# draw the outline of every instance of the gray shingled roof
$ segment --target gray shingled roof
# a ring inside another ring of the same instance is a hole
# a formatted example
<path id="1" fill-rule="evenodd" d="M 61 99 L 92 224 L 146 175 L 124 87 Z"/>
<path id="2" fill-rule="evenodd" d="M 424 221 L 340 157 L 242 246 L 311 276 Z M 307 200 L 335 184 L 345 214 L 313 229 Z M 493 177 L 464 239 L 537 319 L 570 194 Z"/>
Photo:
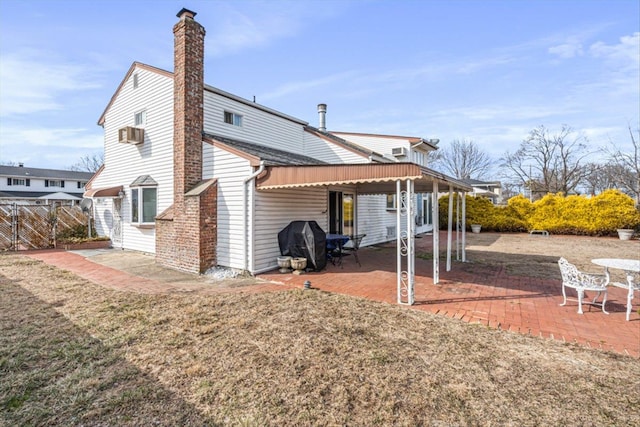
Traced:
<path id="1" fill-rule="evenodd" d="M 301 165 L 321 165 L 327 163 L 311 157 L 293 153 L 282 150 L 228 138 L 219 136 L 214 134 L 203 133 L 203 136 L 216 140 L 233 147 L 241 151 L 259 158 L 268 166 Z"/>
<path id="2" fill-rule="evenodd" d="M 130 185 L 130 187 L 139 186 L 156 186 L 157 182 L 149 175 L 144 175 L 137 177 Z"/>
<path id="3" fill-rule="evenodd" d="M 34 168 L 13 166 L 0 165 L 0 176 L 22 177 L 27 178 L 58 179 L 62 179 L 83 181 L 87 181 L 95 174 L 88 172 L 80 172 L 64 170 Z"/>
<path id="4" fill-rule="evenodd" d="M 492 185 L 499 184 L 499 182 L 497 181 L 485 181 L 474 179 L 461 179 L 461 181 L 469 185 Z"/>
<path id="5" fill-rule="evenodd" d="M 59 191 L 55 192 L 40 192 L 18 191 L 2 191 L 0 194 L 0 198 L 24 198 L 29 199 L 33 198 L 33 199 L 56 193 L 63 193 L 71 195 L 76 197 L 83 198 L 83 192 L 78 193 L 74 192 Z"/>
<path id="6" fill-rule="evenodd" d="M 304 130 L 317 133 L 322 135 L 330 139 L 335 143 L 346 147 L 361 153 L 367 156 L 376 156 L 383 157 L 380 153 L 370 150 L 364 147 L 353 143 L 337 136 L 328 132 L 322 131 L 312 126 L 307 125 Z"/>

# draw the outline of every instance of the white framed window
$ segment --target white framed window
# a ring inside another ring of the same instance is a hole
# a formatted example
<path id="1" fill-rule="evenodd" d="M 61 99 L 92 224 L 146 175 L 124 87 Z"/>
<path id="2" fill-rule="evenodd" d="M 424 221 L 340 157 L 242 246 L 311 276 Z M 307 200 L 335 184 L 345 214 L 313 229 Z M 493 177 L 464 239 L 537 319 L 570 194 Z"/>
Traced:
<path id="1" fill-rule="evenodd" d="M 224 121 L 225 123 L 240 127 L 242 126 L 243 118 L 243 116 L 232 112 L 226 111 L 224 111 Z"/>
<path id="2" fill-rule="evenodd" d="M 387 194 L 386 197 L 386 209 L 389 210 L 396 210 L 397 208 L 396 195 L 394 194 Z"/>
<path id="3" fill-rule="evenodd" d="M 45 187 L 58 187 L 63 188 L 65 187 L 65 183 L 64 180 L 45 180 Z"/>
<path id="4" fill-rule="evenodd" d="M 133 87 L 134 89 L 138 88 L 139 84 L 139 78 L 137 73 L 134 73 L 133 76 Z"/>
<path id="5" fill-rule="evenodd" d="M 135 126 L 144 126 L 146 123 L 146 112 L 147 111 L 143 110 L 142 111 L 135 113 L 134 120 Z"/>
<path id="6" fill-rule="evenodd" d="M 8 178 L 7 181 L 7 185 L 12 186 L 30 186 L 30 179 L 18 178 Z"/>
<path id="7" fill-rule="evenodd" d="M 77 188 L 80 189 L 84 188 L 87 182 L 85 181 L 78 181 L 77 184 Z"/>
<path id="8" fill-rule="evenodd" d="M 157 187 L 135 187 L 131 189 L 131 221 L 134 225 L 147 226 L 155 224 L 155 219 L 157 212 Z"/>

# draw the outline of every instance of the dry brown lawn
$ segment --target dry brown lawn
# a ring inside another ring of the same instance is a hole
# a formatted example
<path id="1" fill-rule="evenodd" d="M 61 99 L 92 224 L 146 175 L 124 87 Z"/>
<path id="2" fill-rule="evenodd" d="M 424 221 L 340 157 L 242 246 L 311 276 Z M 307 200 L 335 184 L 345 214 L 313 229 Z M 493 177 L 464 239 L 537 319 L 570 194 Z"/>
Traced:
<path id="1" fill-rule="evenodd" d="M 63 271 L 17 254 L 0 255 L 0 405 L 4 425 L 394 425 L 617 425 L 640 425 L 640 361 L 630 357 L 488 328 L 404 308 L 318 291 L 295 290 L 257 294 L 196 295 L 192 294 L 145 295 L 104 289 Z"/>

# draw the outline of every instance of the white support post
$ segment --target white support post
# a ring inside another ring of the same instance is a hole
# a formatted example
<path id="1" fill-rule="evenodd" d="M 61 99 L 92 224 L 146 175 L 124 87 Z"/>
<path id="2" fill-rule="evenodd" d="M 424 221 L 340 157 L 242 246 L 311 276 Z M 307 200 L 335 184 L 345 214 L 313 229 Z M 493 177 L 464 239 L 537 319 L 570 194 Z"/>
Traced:
<path id="1" fill-rule="evenodd" d="M 462 232 L 462 244 L 461 242 L 462 250 L 462 262 L 466 262 L 466 193 L 462 191 L 462 216 L 461 214 L 462 222 L 461 226 Z"/>
<path id="2" fill-rule="evenodd" d="M 456 193 L 456 260 L 459 261 L 461 260 L 460 255 L 460 194 L 457 190 Z"/>
<path id="3" fill-rule="evenodd" d="M 446 267 L 446 271 L 451 271 L 451 254 L 452 238 L 453 216 L 453 204 L 454 200 L 453 198 L 454 194 L 452 185 L 450 185 L 449 188 L 448 218 L 447 251 Z"/>
<path id="4" fill-rule="evenodd" d="M 439 283 L 439 229 L 438 194 L 438 182 L 434 180 L 433 185 L 433 191 L 432 195 L 433 199 L 432 207 L 433 229 L 433 283 L 435 284 Z"/>
<path id="5" fill-rule="evenodd" d="M 414 303 L 415 259 L 415 253 L 414 244 L 415 234 L 414 230 L 415 226 L 414 213 L 414 190 L 413 192 L 414 182 L 411 180 L 407 180 L 406 185 L 406 212 L 407 216 L 406 227 L 407 251 L 407 305 L 413 305 Z"/>
<path id="6" fill-rule="evenodd" d="M 401 184 L 400 180 L 396 180 L 396 236 L 397 258 L 397 300 L 398 304 L 402 304 L 402 257 L 401 252 L 402 248 L 401 233 L 400 234 L 401 228 Z"/>
<path id="7" fill-rule="evenodd" d="M 414 276 L 413 223 L 412 211 L 413 195 L 413 181 L 407 179 L 406 186 L 406 190 L 401 190 L 401 181 L 396 181 L 397 205 L 397 215 L 396 219 L 397 227 L 397 263 L 398 269 L 397 273 L 398 287 L 398 303 L 410 305 L 414 304 Z M 401 230 L 403 216 L 406 222 L 405 230 Z"/>

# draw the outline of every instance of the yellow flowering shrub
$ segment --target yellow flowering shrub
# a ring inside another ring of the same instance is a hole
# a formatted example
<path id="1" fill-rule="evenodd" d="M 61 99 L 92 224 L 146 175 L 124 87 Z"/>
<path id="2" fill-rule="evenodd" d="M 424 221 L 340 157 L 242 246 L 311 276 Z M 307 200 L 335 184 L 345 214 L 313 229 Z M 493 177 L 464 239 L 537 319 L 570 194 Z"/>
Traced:
<path id="1" fill-rule="evenodd" d="M 592 198 L 574 195 L 566 197 L 561 194 L 549 194 L 533 203 L 523 196 L 517 196 L 509 199 L 507 206 L 495 206 L 486 198 L 466 196 L 466 225 L 469 230 L 471 224 L 481 224 L 484 231 L 519 232 L 534 230 L 546 230 L 554 234 L 603 235 L 615 235 L 618 228 L 640 228 L 640 212 L 635 208 L 633 199 L 617 190 L 608 190 Z M 448 197 L 444 196 L 439 202 L 441 228 L 447 228 L 448 212 Z M 454 204 L 454 219 L 457 206 Z"/>
<path id="2" fill-rule="evenodd" d="M 522 218 L 517 210 L 509 206 L 494 206 L 489 199 L 481 197 L 466 196 L 466 225 L 468 230 L 472 224 L 480 224 L 483 230 L 492 231 L 508 231 L 519 232 L 527 230 L 527 226 L 526 221 Z M 439 211 L 441 228 L 447 228 L 448 222 L 448 196 L 444 196 L 439 199 Z M 457 204 L 454 200 L 454 222 L 456 217 Z"/>

